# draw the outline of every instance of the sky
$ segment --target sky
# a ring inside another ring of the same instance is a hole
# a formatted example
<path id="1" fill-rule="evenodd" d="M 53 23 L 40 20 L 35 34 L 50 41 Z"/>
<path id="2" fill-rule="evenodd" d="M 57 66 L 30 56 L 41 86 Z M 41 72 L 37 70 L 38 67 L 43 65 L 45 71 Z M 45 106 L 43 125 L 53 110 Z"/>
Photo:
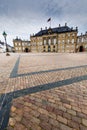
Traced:
<path id="1" fill-rule="evenodd" d="M 4 41 L 3 32 L 4 30 L 7 34 L 7 43 L 12 46 L 13 46 L 13 38 L 14 40 L 17 36 L 23 40 L 30 40 L 30 34 L 32 35 L 40 31 L 41 27 L 43 29 L 45 29 L 45 27 L 49 28 L 50 24 L 46 21 L 51 17 L 51 27 L 58 27 L 60 23 L 62 27 L 63 26 L 64 26 L 66 22 L 68 26 L 71 27 L 75 28 L 77 25 L 78 29 L 78 34 L 79 36 L 82 32 L 84 35 L 87 30 L 87 0 L 47 0 L 0 0 L 0 40 L 3 41 Z"/>

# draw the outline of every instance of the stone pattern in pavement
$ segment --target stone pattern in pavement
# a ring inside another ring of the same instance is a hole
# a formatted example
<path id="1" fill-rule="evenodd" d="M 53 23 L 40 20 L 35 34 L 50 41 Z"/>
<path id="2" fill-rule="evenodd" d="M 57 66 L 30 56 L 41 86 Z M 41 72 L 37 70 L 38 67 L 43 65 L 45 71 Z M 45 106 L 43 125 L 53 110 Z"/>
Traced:
<path id="1" fill-rule="evenodd" d="M 18 72 L 15 77 L 11 78 L 9 78 L 9 77 L 16 62 L 19 56 L 18 54 L 13 54 L 8 61 L 7 56 L 5 60 L 6 61 L 1 60 L 3 61 L 1 65 L 2 71 L 0 77 L 0 82 L 1 80 L 0 87 L 1 91 L 0 92 L 1 95 L 5 93 L 9 95 L 13 94 L 13 97 L 10 102 L 12 101 L 12 105 L 11 108 L 9 121 L 8 125 L 7 130 L 87 130 L 87 76 L 87 66 L 83 65 L 87 65 L 87 55 L 86 53 L 68 54 L 50 54 L 46 53 L 44 54 L 20 54 L 20 59 L 18 68 Z M 75 77 L 84 77 L 78 82 L 74 82 L 70 83 L 74 78 Z M 56 86 L 56 88 L 54 83 L 62 81 L 66 81 L 60 88 L 60 86 Z M 59 70 L 57 69 L 65 68 L 74 67 L 77 66 L 82 66 L 82 67 L 73 68 L 71 69 Z M 32 88 L 33 92 L 33 93 L 28 94 L 29 88 Z M 47 90 L 44 91 L 44 87 L 46 83 L 47 85 Z M 41 91 L 39 91 L 40 85 L 44 86 L 41 89 Z M 35 92 L 33 87 L 36 87 L 37 93 Z M 6 78 L 3 80 L 3 76 L 4 78 L 6 72 Z M 7 68 L 6 63 L 10 64 Z M 18 96 L 17 97 L 17 92 L 20 95 Z M 68 86 L 67 83 L 68 80 L 69 82 Z M 23 95 L 22 97 L 22 93 L 26 93 Z M 56 70 L 54 71 L 49 71 L 51 70 Z M 2 80 L 5 81 L 6 82 L 2 82 Z M 54 88 L 51 86 L 53 84 Z M 51 88 L 48 90 L 49 86 Z M 5 66 L 5 71 L 4 69 Z M 38 73 L 35 72 L 40 72 Z"/>
<path id="2" fill-rule="evenodd" d="M 20 128 L 22 130 L 45 130 L 86 130 L 87 128 L 87 85 L 86 87 L 87 81 L 82 81 L 84 82 L 75 83 L 71 85 L 66 86 L 59 88 L 49 90 L 38 93 L 32 94 L 22 97 L 18 98 L 13 100 L 13 104 L 11 108 L 8 130 L 12 129 L 17 130 Z"/>

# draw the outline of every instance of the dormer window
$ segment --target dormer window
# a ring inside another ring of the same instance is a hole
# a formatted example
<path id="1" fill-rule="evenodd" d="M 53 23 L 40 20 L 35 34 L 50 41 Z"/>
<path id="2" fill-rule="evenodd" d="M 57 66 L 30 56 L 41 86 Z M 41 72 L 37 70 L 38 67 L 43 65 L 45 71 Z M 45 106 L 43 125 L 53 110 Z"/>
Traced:
<path id="1" fill-rule="evenodd" d="M 48 34 L 51 34 L 52 33 L 52 29 L 49 29 L 48 32 Z"/>

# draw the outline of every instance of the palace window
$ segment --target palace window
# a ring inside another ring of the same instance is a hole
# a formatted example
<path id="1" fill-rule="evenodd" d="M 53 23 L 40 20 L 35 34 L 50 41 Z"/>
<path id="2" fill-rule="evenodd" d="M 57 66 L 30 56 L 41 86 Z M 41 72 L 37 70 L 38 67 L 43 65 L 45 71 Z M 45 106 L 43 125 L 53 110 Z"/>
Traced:
<path id="1" fill-rule="evenodd" d="M 19 47 L 19 50 L 21 50 L 21 47 Z"/>
<path id="2" fill-rule="evenodd" d="M 17 43 L 15 43 L 15 46 L 17 46 Z"/>
<path id="3" fill-rule="evenodd" d="M 85 48 L 87 48 L 87 45 L 85 45 Z"/>
<path id="4" fill-rule="evenodd" d="M 17 44 L 20 46 L 21 44 L 22 43 Z"/>
<path id="5" fill-rule="evenodd" d="M 82 43 L 84 41 L 82 37 Z"/>
<path id="6" fill-rule="evenodd" d="M 17 46 L 15 49 L 18 50 Z"/>
<path id="7" fill-rule="evenodd" d="M 53 43 L 55 46 L 56 42 L 56 39 L 57 38 L 53 39 Z"/>
<path id="8" fill-rule="evenodd" d="M 64 44 L 64 40 L 62 40 L 63 45 Z"/>
<path id="9" fill-rule="evenodd" d="M 39 42 L 39 45 L 42 45 L 42 42 Z"/>
<path id="10" fill-rule="evenodd" d="M 51 43 L 51 39 L 49 39 L 48 42 L 49 46 Z"/>
<path id="11" fill-rule="evenodd" d="M 34 42 L 31 44 L 34 46 L 37 44 Z"/>
<path id="12" fill-rule="evenodd" d="M 75 36 L 74 32 L 72 35 L 73 36 Z"/>
<path id="13" fill-rule="evenodd" d="M 44 45 L 46 45 L 46 38 L 44 41 Z"/>
<path id="14" fill-rule="evenodd" d="M 69 32 L 68 37 L 70 37 L 70 33 Z"/>
<path id="15" fill-rule="evenodd" d="M 60 40 L 59 39 L 58 44 L 60 44 Z"/>
<path id="16" fill-rule="evenodd" d="M 64 49 L 64 45 L 62 45 L 63 50 Z"/>
<path id="17" fill-rule="evenodd" d="M 74 43 L 74 39 L 72 39 L 72 45 Z"/>
<path id="18" fill-rule="evenodd" d="M 67 41 L 68 45 L 70 42 L 69 38 Z"/>
<path id="19" fill-rule="evenodd" d="M 65 34 L 62 35 L 64 39 L 65 35 Z"/>
<path id="20" fill-rule="evenodd" d="M 22 43 L 22 46 L 24 46 L 24 43 Z"/>

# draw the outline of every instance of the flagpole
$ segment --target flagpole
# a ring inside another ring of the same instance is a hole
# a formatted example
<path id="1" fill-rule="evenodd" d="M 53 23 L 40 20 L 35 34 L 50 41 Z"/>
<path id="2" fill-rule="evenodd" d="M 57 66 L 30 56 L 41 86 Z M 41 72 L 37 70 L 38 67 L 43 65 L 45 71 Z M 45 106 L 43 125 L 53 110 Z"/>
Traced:
<path id="1" fill-rule="evenodd" d="M 51 29 L 51 18 L 50 18 L 46 21 L 49 22 L 50 26 L 49 26 Z"/>
<path id="2" fill-rule="evenodd" d="M 50 21 L 50 29 L 51 27 L 51 19 Z"/>

